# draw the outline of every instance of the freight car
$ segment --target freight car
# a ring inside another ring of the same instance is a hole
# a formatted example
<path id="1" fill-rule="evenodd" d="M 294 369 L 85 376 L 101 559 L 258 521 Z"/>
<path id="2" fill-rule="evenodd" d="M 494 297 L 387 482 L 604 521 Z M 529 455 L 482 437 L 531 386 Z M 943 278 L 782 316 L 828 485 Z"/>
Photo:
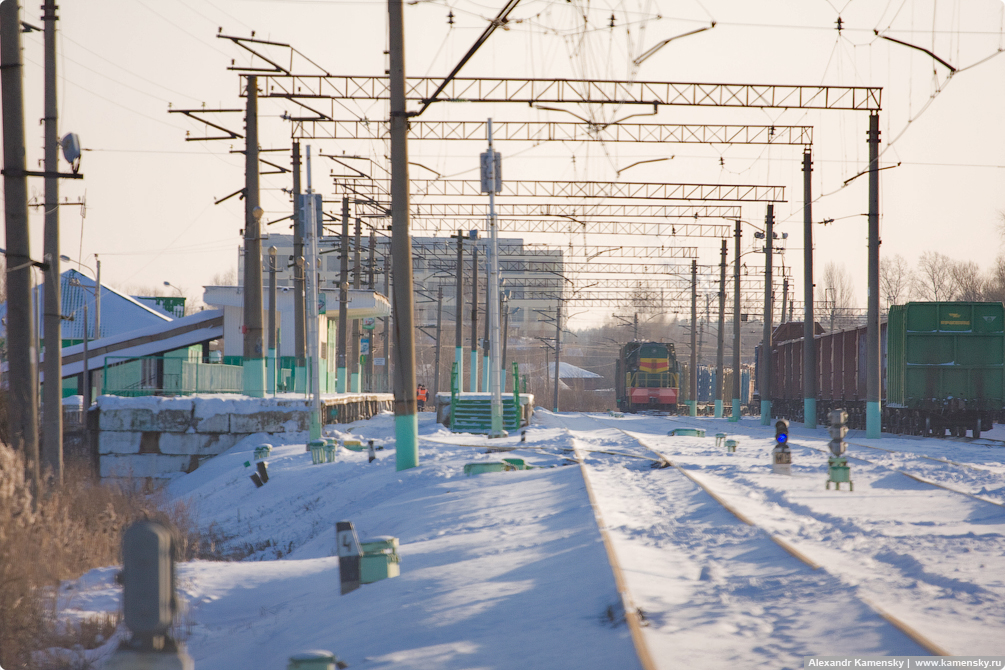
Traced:
<path id="1" fill-rule="evenodd" d="M 630 342 L 621 347 L 616 364 L 616 398 L 619 409 L 626 412 L 634 412 L 642 410 L 655 410 L 675 412 L 677 408 L 679 389 L 680 369 L 672 343 L 644 342 Z"/>
<path id="2" fill-rule="evenodd" d="M 1002 418 L 1005 402 L 1005 304 L 958 302 L 948 303 L 916 302 L 891 307 L 888 320 L 880 324 L 883 431 L 910 435 L 964 435 L 970 430 L 975 438 Z M 828 412 L 838 407 L 848 410 L 850 428 L 865 428 L 866 372 L 866 326 L 854 329 L 816 336 L 818 378 L 817 423 L 824 423 Z M 772 406 L 773 414 L 803 421 L 802 338 L 772 343 Z"/>

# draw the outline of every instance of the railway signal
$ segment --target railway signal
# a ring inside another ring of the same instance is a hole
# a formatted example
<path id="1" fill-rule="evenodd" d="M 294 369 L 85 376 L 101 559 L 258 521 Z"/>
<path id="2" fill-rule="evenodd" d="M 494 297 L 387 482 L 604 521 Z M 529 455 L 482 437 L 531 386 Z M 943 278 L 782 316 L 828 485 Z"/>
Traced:
<path id="1" fill-rule="evenodd" d="M 775 424 L 775 435 L 776 445 L 772 452 L 773 468 L 773 472 L 777 474 L 791 474 L 791 452 L 788 445 L 789 423 L 786 419 L 779 419 Z"/>
<path id="2" fill-rule="evenodd" d="M 845 482 L 849 483 L 849 491 L 853 491 L 853 484 L 850 478 L 850 468 L 847 464 L 847 459 L 844 455 L 847 445 L 843 440 L 847 433 L 847 412 L 839 409 L 829 413 L 830 425 L 828 429 L 832 439 L 829 443 L 831 454 L 828 458 L 828 479 L 825 487 L 829 489 L 831 482 L 835 483 L 836 489 L 840 490 L 840 483 Z"/>

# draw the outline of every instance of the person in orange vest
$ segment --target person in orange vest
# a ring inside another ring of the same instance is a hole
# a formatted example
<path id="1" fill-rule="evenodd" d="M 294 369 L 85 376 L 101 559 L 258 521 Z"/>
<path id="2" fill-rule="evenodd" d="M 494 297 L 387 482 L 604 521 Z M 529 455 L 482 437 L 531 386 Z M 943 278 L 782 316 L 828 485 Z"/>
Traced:
<path id="1" fill-rule="evenodd" d="M 428 397 L 428 393 L 426 387 L 420 383 L 417 390 L 417 401 L 418 411 L 423 411 L 425 403 Z"/>

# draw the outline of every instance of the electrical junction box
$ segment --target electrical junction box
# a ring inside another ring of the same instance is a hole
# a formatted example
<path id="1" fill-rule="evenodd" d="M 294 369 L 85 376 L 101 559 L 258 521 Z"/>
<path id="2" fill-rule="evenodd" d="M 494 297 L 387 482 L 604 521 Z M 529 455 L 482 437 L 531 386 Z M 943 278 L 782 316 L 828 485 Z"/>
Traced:
<path id="1" fill-rule="evenodd" d="M 371 583 L 385 579 L 400 576 L 400 557 L 398 552 L 399 543 L 398 538 L 390 536 L 378 536 L 360 543 L 363 554 L 361 560 L 361 582 L 365 584 Z"/>

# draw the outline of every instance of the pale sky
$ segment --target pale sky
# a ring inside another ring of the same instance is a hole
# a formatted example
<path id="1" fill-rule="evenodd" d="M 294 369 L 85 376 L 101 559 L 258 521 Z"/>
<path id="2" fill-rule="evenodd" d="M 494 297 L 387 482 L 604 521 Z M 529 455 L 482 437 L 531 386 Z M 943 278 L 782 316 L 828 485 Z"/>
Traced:
<path id="1" fill-rule="evenodd" d="M 1005 86 L 1005 55 L 988 59 L 1005 47 L 1002 0 L 868 0 L 685 0 L 524 1 L 463 70 L 460 76 L 598 78 L 687 82 L 883 86 L 881 165 L 901 165 L 881 173 L 882 254 L 900 254 L 913 263 L 926 249 L 989 266 L 1002 248 L 995 226 L 1005 206 Z M 232 58 L 248 60 L 231 42 L 216 38 L 216 31 L 289 43 L 333 74 L 381 75 L 385 69 L 386 4 L 372 1 L 188 0 L 99 0 L 60 5 L 59 129 L 81 135 L 85 180 L 61 183 L 61 198 L 87 198 L 86 219 L 77 207 L 62 207 L 62 252 L 94 268 L 94 255 L 101 257 L 103 282 L 124 290 L 175 284 L 193 299 L 218 274 L 236 267 L 244 204 L 236 198 L 214 207 L 213 200 L 243 187 L 243 158 L 229 142 L 185 142 L 185 133 L 201 134 L 202 128 L 167 109 L 173 107 L 242 107 L 237 76 L 226 70 Z M 618 171 L 640 160 L 674 157 L 624 170 L 621 181 L 785 185 L 787 202 L 776 206 L 777 230 L 789 233 L 785 262 L 802 281 L 802 183 L 800 147 L 548 143 L 537 145 L 499 143 L 506 178 L 615 181 Z M 638 117 L 637 122 L 814 125 L 814 220 L 835 219 L 831 226 L 815 225 L 818 299 L 822 298 L 821 273 L 826 262 L 844 263 L 856 280 L 859 306 L 865 306 L 867 178 L 841 184 L 867 167 L 866 112 L 663 107 L 655 117 Z M 501 7 L 502 3 L 430 0 L 405 7 L 407 74 L 445 76 Z M 42 158 L 42 33 L 24 34 L 29 170 Z M 444 175 L 473 177 L 484 142 L 410 142 L 410 159 Z M 422 120 L 573 120 L 569 115 L 512 104 L 437 103 Z M 295 107 L 278 101 L 261 102 L 262 148 L 289 148 L 289 124 L 278 117 Z M 269 221 L 289 214 L 289 176 L 262 176 L 262 203 Z M 384 143 L 312 142 L 314 152 L 367 154 L 383 162 Z M 386 102 L 346 102 L 343 118 L 386 119 Z M 712 23 L 715 29 L 670 43 L 636 69 L 630 61 L 659 41 Z M 955 76 L 924 53 L 877 38 L 873 30 L 934 51 L 960 71 Z M 578 115 L 611 121 L 652 108 L 612 109 L 576 108 Z M 718 263 L 719 239 L 695 239 L 681 243 L 700 247 L 700 263 Z M 32 256 L 42 256 L 42 214 L 37 207 L 31 214 Z M 667 244 L 668 238 L 590 239 L 589 244 Z M 582 237 L 522 235 L 525 239 L 559 245 L 582 244 Z M 314 187 L 325 193 L 331 163 L 315 162 Z M 745 203 L 743 218 L 761 223 L 765 206 Z M 38 1 L 22 8 L 26 21 L 41 26 Z M 41 201 L 42 180 L 29 180 L 29 192 Z M 241 132 L 243 115 L 232 114 L 225 123 Z M 432 175 L 412 166 L 412 178 Z M 284 221 L 273 232 L 289 232 Z"/>

